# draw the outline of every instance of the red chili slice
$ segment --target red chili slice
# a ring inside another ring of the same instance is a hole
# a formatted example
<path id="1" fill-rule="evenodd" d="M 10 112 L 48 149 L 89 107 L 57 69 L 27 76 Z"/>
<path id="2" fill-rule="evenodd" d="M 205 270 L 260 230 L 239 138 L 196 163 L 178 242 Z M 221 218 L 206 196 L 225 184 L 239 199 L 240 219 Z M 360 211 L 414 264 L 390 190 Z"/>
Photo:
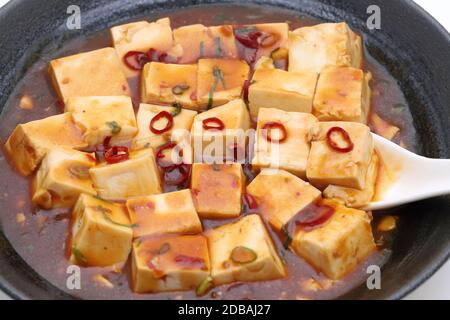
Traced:
<path id="1" fill-rule="evenodd" d="M 255 199 L 252 195 L 248 194 L 244 194 L 244 200 L 247 205 L 249 209 L 255 209 L 259 206 L 258 205 Z"/>
<path id="2" fill-rule="evenodd" d="M 125 161 L 129 159 L 129 152 L 127 147 L 123 146 L 113 146 L 105 151 L 105 159 L 107 163 L 112 164 L 121 162 Z"/>
<path id="3" fill-rule="evenodd" d="M 244 82 L 242 89 L 242 91 L 241 95 L 244 101 L 247 102 L 248 102 L 249 96 L 249 92 L 250 80 L 246 79 Z"/>
<path id="4" fill-rule="evenodd" d="M 173 142 L 169 142 L 159 148 L 156 154 L 156 161 L 161 170 L 166 171 L 170 171 L 174 169 L 181 164 L 175 164 L 171 162 L 167 162 L 166 164 L 161 160 L 165 158 L 164 151 L 168 150 L 173 149 L 178 146 L 177 145 L 177 144 Z M 179 150 L 179 155 L 181 158 L 183 154 L 182 150 Z M 171 163 L 169 164 L 167 166 L 167 163 Z"/>
<path id="5" fill-rule="evenodd" d="M 262 134 L 265 139 L 270 142 L 280 143 L 284 142 L 287 138 L 287 131 L 283 124 L 282 124 L 278 122 L 267 122 L 262 128 Z M 282 134 L 280 138 L 272 138 L 271 133 L 271 131 L 276 129 L 280 130 Z"/>
<path id="6" fill-rule="evenodd" d="M 235 33 L 235 37 L 237 41 L 243 45 L 245 47 L 254 49 L 258 49 L 259 45 L 258 40 L 257 42 L 258 37 L 255 37 L 255 33 L 257 32 L 250 32 L 252 33 L 245 34 Z M 253 33 L 252 37 L 250 34 L 252 34 Z"/>
<path id="7" fill-rule="evenodd" d="M 143 52 L 137 51 L 128 51 L 123 58 L 124 63 L 128 66 L 127 67 L 133 70 L 142 70 L 145 64 L 150 61 L 147 54 Z"/>
<path id="8" fill-rule="evenodd" d="M 197 257 L 193 257 L 185 255 L 179 255 L 175 257 L 175 262 L 180 266 L 185 268 L 196 269 L 206 270 L 207 268 L 206 264 L 204 259 Z"/>
<path id="9" fill-rule="evenodd" d="M 324 223 L 334 214 L 335 210 L 333 207 L 321 204 L 313 203 L 302 210 L 296 215 L 295 220 L 295 225 L 302 228 L 315 227 Z"/>
<path id="10" fill-rule="evenodd" d="M 167 185 L 174 186 L 180 186 L 189 180 L 191 172 L 191 166 L 187 164 L 180 164 L 182 165 L 177 165 L 169 169 L 165 170 L 164 175 L 164 181 Z M 169 179 L 169 174 L 175 171 L 176 169 L 179 173 L 179 177 L 175 179 Z"/>
<path id="11" fill-rule="evenodd" d="M 161 134 L 169 130 L 173 127 L 173 117 L 169 112 L 165 111 L 161 111 L 151 119 L 150 124 L 150 129 L 152 133 L 157 134 Z M 161 129 L 156 129 L 154 125 L 158 121 L 162 119 L 162 118 L 166 118 L 167 119 L 167 123 L 165 127 Z"/>
<path id="12" fill-rule="evenodd" d="M 219 118 L 215 117 L 211 117 L 211 118 L 204 119 L 202 122 L 204 131 L 205 130 L 215 130 L 220 131 L 224 129 L 225 127 L 224 123 Z"/>
<path id="13" fill-rule="evenodd" d="M 110 142 L 112 138 L 112 136 L 108 136 L 104 138 L 103 145 L 104 150 L 108 149 L 110 146 Z"/>
<path id="14" fill-rule="evenodd" d="M 352 151 L 354 147 L 354 145 L 347 131 L 340 127 L 333 127 L 328 130 L 328 131 L 326 135 L 326 140 L 329 146 L 334 150 L 339 152 L 346 153 Z M 337 133 L 341 135 L 341 136 L 345 141 L 347 145 L 348 146 L 344 147 L 339 146 L 337 142 L 333 140 L 333 133 Z"/>
<path id="15" fill-rule="evenodd" d="M 263 33 L 258 39 L 259 45 L 263 48 L 269 48 L 271 47 L 279 41 L 279 36 L 278 34 L 270 33 Z"/>

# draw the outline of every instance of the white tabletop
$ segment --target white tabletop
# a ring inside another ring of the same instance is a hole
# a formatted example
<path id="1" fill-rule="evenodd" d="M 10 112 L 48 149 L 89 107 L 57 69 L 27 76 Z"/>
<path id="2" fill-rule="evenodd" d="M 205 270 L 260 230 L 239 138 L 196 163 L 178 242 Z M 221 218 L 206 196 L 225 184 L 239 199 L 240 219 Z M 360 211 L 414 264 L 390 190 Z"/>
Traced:
<path id="1" fill-rule="evenodd" d="M 406 297 L 406 299 L 450 299 L 450 261 L 448 261 L 440 270 L 416 290 Z M 450 7 L 450 2 L 439 0 L 414 0 L 431 14 L 445 27 L 450 31 L 450 17 L 448 14 Z M 0 292 L 0 300 L 9 299 L 4 293 Z M 7 0 L 0 0 L 0 7 L 9 1 Z"/>

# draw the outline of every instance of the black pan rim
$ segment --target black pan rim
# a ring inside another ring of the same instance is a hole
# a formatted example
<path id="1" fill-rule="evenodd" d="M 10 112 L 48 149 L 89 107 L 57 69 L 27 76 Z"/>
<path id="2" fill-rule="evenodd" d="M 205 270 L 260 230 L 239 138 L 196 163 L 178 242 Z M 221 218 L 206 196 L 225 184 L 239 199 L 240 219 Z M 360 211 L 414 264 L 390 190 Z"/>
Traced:
<path id="1" fill-rule="evenodd" d="M 440 254 L 431 262 L 429 264 L 429 268 L 425 268 L 413 279 L 386 297 L 388 299 L 401 299 L 416 289 L 433 275 L 450 257 L 450 245 L 444 250 L 442 250 Z M 402 0 L 402 2 L 405 6 L 409 6 L 413 11 L 422 17 L 427 20 L 427 21 L 433 29 L 433 32 L 437 32 L 442 36 L 447 39 L 447 42 L 450 43 L 450 34 L 440 23 L 421 7 L 418 4 L 411 0 Z M 15 299 L 25 299 L 29 298 L 27 294 L 16 290 L 13 285 L 9 286 L 6 284 L 7 282 L 0 281 L 0 289 L 6 294 Z M 17 0 L 13 1 L 9 1 L 5 6 L 0 9 L 0 19 L 1 19 L 16 9 L 23 0 Z M 267 7 L 271 5 L 263 4 Z M 0 279 L 4 278 L 0 274 Z M 30 265 L 29 267 L 34 272 Z"/>

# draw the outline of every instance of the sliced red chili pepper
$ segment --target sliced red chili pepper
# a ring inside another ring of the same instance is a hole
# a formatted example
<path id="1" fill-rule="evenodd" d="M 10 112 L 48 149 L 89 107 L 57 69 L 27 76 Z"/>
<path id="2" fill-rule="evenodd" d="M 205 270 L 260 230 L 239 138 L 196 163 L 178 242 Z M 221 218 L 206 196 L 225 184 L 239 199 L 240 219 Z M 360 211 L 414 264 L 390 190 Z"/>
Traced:
<path id="1" fill-rule="evenodd" d="M 211 117 L 211 118 L 204 119 L 202 122 L 204 131 L 205 130 L 215 130 L 220 131 L 224 129 L 225 127 L 224 123 L 219 118 L 215 117 Z"/>
<path id="2" fill-rule="evenodd" d="M 255 63 L 258 55 L 258 49 L 255 49 L 245 48 L 244 52 L 243 56 L 244 55 L 243 59 L 249 64 L 251 64 Z"/>
<path id="3" fill-rule="evenodd" d="M 249 209 L 254 209 L 258 208 L 258 205 L 254 197 L 250 194 L 244 194 L 244 200 L 247 205 Z"/>
<path id="4" fill-rule="evenodd" d="M 246 79 L 244 82 L 242 89 L 242 94 L 241 92 L 242 99 L 246 102 L 248 102 L 249 96 L 249 92 L 250 80 Z"/>
<path id="5" fill-rule="evenodd" d="M 156 161 L 161 170 L 166 171 L 170 171 L 174 169 L 181 164 L 175 164 L 172 162 L 167 162 L 165 163 L 161 160 L 165 158 L 165 156 L 164 151 L 173 149 L 178 146 L 177 143 L 173 142 L 169 142 L 159 148 L 156 154 Z M 183 155 L 183 151 L 181 148 L 179 151 L 179 156 L 182 157 Z"/>
<path id="6" fill-rule="evenodd" d="M 142 70 L 145 64 L 150 61 L 147 54 L 143 52 L 137 51 L 128 51 L 123 58 L 124 63 L 128 66 L 127 67 L 133 70 Z"/>
<path id="7" fill-rule="evenodd" d="M 282 124 L 278 122 L 267 122 L 262 128 L 262 134 L 265 139 L 270 142 L 280 143 L 284 142 L 287 138 L 287 131 L 283 124 Z M 281 131 L 281 137 L 277 138 L 272 138 L 271 133 L 271 131 L 275 129 Z"/>
<path id="8" fill-rule="evenodd" d="M 354 145 L 347 131 L 340 127 L 333 127 L 328 130 L 328 131 L 326 135 L 326 140 L 329 146 L 334 150 L 339 152 L 346 153 L 352 151 L 354 147 Z M 339 146 L 339 144 L 334 140 L 333 139 L 333 134 L 335 133 L 340 134 L 342 138 L 346 142 L 346 146 L 344 147 Z"/>
<path id="9" fill-rule="evenodd" d="M 105 151 L 105 159 L 107 163 L 112 164 L 121 162 L 125 161 L 129 159 L 129 152 L 127 147 L 123 146 L 113 146 Z"/>
<path id="10" fill-rule="evenodd" d="M 110 142 L 112 138 L 112 136 L 108 136 L 104 138 L 103 145 L 104 150 L 108 149 L 110 146 Z"/>
<path id="11" fill-rule="evenodd" d="M 175 261 L 179 266 L 192 269 L 197 269 L 206 270 L 207 268 L 206 264 L 204 259 L 197 257 L 193 257 L 185 255 L 178 255 L 175 257 Z"/>
<path id="12" fill-rule="evenodd" d="M 187 164 L 180 164 L 182 165 L 177 165 L 169 169 L 166 169 L 164 173 L 164 181 L 167 185 L 174 186 L 180 186 L 189 180 L 191 172 L 191 166 Z M 171 179 L 169 178 L 169 174 L 175 171 L 176 170 L 177 170 L 179 175 L 179 177 L 175 179 Z"/>
<path id="13" fill-rule="evenodd" d="M 252 39 L 252 37 L 250 37 L 250 33 L 246 34 L 235 33 L 235 37 L 237 41 L 243 45 L 243 46 L 248 48 L 257 49 L 259 46 L 257 39 L 257 37 L 255 38 L 254 34 Z"/>
<path id="14" fill-rule="evenodd" d="M 152 133 L 157 134 L 161 134 L 165 132 L 170 130 L 173 126 L 173 117 L 169 112 L 165 111 L 161 111 L 151 119 L 150 124 L 150 129 Z M 162 119 L 163 118 L 167 119 L 167 123 L 165 127 L 164 128 L 160 129 L 155 128 L 155 123 L 160 120 Z"/>
<path id="15" fill-rule="evenodd" d="M 279 41 L 279 36 L 278 34 L 270 33 L 265 33 L 261 35 L 258 40 L 259 44 L 262 48 L 269 48 L 271 47 Z"/>
<path id="16" fill-rule="evenodd" d="M 302 210 L 298 213 L 296 215 L 294 219 L 296 227 L 315 227 L 320 225 L 324 223 L 334 214 L 335 210 L 334 208 L 330 206 L 317 203 L 313 203 Z"/>

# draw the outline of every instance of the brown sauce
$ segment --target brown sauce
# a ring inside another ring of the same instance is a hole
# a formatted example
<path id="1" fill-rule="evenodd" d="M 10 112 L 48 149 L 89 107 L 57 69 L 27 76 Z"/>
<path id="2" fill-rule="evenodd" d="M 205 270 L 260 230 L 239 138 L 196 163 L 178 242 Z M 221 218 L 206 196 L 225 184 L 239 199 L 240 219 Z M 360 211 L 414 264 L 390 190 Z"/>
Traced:
<path id="1" fill-rule="evenodd" d="M 194 292 L 182 292 L 151 294 L 135 294 L 129 289 L 129 265 L 120 273 L 116 273 L 110 268 L 82 268 L 81 290 L 67 290 L 66 285 L 66 269 L 69 263 L 64 255 L 68 230 L 70 209 L 60 209 L 47 211 L 32 207 L 29 190 L 29 180 L 16 174 L 2 154 L 0 159 L 2 168 L 0 175 L 0 202 L 2 206 L 1 222 L 2 230 L 20 256 L 39 274 L 55 286 L 77 297 L 96 299 L 192 299 L 196 297 Z M 351 274 L 339 281 L 331 281 L 317 272 L 305 261 L 289 251 L 285 250 L 276 235 L 272 231 L 272 236 L 280 254 L 286 262 L 289 272 L 288 278 L 280 280 L 254 283 L 236 283 L 215 288 L 205 298 L 230 299 L 328 299 L 340 296 L 364 282 L 367 276 L 365 266 L 372 264 L 383 265 L 389 255 L 389 247 L 372 255 Z M 107 30 L 88 38 L 79 38 L 66 44 L 60 49 L 50 52 L 50 56 L 43 56 L 31 66 L 11 95 L 1 114 L 0 136 L 3 144 L 17 124 L 39 119 L 62 112 L 61 106 L 47 76 L 48 61 L 54 58 L 91 50 L 111 45 Z M 280 9 L 242 6 L 237 11 L 235 6 L 216 5 L 211 8 L 202 6 L 168 13 L 159 13 L 142 19 L 153 20 L 165 16 L 170 16 L 173 28 L 194 23 L 202 23 L 207 25 L 257 23 L 266 22 L 290 22 L 291 29 L 320 22 L 293 12 Z M 371 71 L 374 77 L 371 85 L 374 93 L 372 101 L 372 110 L 401 129 L 394 141 L 414 150 L 416 141 L 412 118 L 403 95 L 397 83 L 380 64 L 366 54 L 366 69 Z M 92 280 L 99 274 L 103 275 L 114 285 L 113 289 L 105 287 Z M 20 108 L 20 99 L 25 95 L 32 99 L 33 109 Z M 229 221 L 202 221 L 206 230 Z M 138 90 L 136 79 L 130 83 L 136 99 Z M 26 217 L 24 222 L 17 222 L 18 213 Z M 307 288 L 308 283 L 313 285 Z"/>

